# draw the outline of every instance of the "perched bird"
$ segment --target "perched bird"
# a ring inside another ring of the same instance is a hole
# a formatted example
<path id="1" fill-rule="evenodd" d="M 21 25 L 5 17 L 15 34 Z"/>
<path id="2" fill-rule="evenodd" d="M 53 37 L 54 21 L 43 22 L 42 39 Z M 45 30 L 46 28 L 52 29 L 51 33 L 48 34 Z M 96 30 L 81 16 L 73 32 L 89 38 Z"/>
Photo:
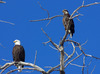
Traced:
<path id="1" fill-rule="evenodd" d="M 14 41 L 15 45 L 16 46 L 14 46 L 12 51 L 13 61 L 18 62 L 22 61 L 23 63 L 25 60 L 25 51 L 23 47 L 22 45 L 21 47 L 21 43 L 20 40 L 16 40 Z M 20 69 L 20 70 L 17 71 L 21 72 L 21 69 L 23 66 L 24 65 L 20 65 L 16 63 L 15 62 L 15 66 L 19 69 Z"/>
<path id="2" fill-rule="evenodd" d="M 70 19 L 69 21 L 70 16 L 69 12 L 65 9 L 62 11 L 64 15 L 63 18 L 63 24 L 65 28 L 66 32 L 67 30 L 68 32 L 69 33 L 71 38 L 72 38 L 74 31 L 75 33 L 74 27 L 74 23 L 73 19 Z"/>

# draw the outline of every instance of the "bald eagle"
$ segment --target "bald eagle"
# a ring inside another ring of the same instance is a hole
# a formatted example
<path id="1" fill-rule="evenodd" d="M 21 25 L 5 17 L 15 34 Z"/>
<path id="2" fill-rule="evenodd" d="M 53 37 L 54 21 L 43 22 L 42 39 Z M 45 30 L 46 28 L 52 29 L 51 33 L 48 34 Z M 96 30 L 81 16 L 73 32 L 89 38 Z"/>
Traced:
<path id="1" fill-rule="evenodd" d="M 72 38 L 74 31 L 75 33 L 74 27 L 74 23 L 73 19 L 70 19 L 70 22 L 69 20 L 70 16 L 69 12 L 67 11 L 69 10 L 64 9 L 62 12 L 64 13 L 63 20 L 63 24 L 65 28 L 66 32 L 67 30 L 68 32 L 69 33 L 71 38 Z M 69 25 L 68 26 L 68 24 L 69 24 Z M 69 22 L 68 22 L 68 21 L 69 21 Z"/>
<path id="2" fill-rule="evenodd" d="M 13 57 L 13 61 L 15 61 L 15 63 L 16 61 L 15 65 L 19 70 L 20 68 L 20 70 L 17 71 L 21 72 L 21 69 L 23 66 L 24 65 L 21 65 L 17 64 L 17 62 L 20 62 L 20 61 L 24 62 L 25 60 L 25 51 L 23 47 L 24 46 L 21 46 L 20 40 L 16 40 L 14 41 L 15 45 L 13 48 L 12 53 Z"/>

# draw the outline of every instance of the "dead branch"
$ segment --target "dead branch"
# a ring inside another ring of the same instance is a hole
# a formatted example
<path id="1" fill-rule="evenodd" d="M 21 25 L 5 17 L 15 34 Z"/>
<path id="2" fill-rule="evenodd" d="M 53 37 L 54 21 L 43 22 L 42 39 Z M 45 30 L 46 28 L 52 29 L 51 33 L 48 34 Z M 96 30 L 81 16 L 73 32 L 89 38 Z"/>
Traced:
<path id="1" fill-rule="evenodd" d="M 27 63 L 27 62 L 21 62 L 21 61 L 20 62 L 17 62 L 17 63 L 25 66 L 30 66 L 34 68 L 34 70 L 40 71 L 39 72 L 45 73 L 45 71 L 40 67 L 31 63 Z M 5 65 L 0 67 L 0 69 L 2 69 L 1 73 L 0 74 L 2 74 L 9 67 L 15 64 L 16 62 L 6 63 Z M 12 70 L 12 71 L 16 71 L 16 70 Z M 17 69 L 18 70 L 18 69 Z"/>
<path id="2" fill-rule="evenodd" d="M 13 69 L 15 70 L 11 70 L 5 74 L 9 74 L 18 70 L 20 69 Z M 22 68 L 22 70 L 27 70 L 25 69 L 32 70 L 36 70 L 33 68 Z"/>
<path id="3" fill-rule="evenodd" d="M 73 48 L 74 46 L 73 50 L 73 53 L 70 55 L 68 57 L 64 62 L 65 63 L 74 55 L 75 51 L 75 47 L 73 43 L 72 44 Z M 57 68 L 60 67 L 60 64 L 47 71 L 47 73 L 51 73 L 53 71 Z M 64 67 L 64 69 L 65 69 L 65 68 Z"/>
<path id="4" fill-rule="evenodd" d="M 92 74 L 96 66 L 97 65 L 95 65 L 91 73 Z"/>
<path id="5" fill-rule="evenodd" d="M 11 62 L 13 63 L 7 63 L 3 66 L 0 67 L 1 70 L 2 68 L 2 71 L 0 73 L 1 74 L 9 67 L 15 64 L 15 62 Z"/>
<path id="6" fill-rule="evenodd" d="M 73 15 L 72 19 L 76 17 L 78 18 L 80 16 L 84 16 L 82 14 L 79 14 L 74 16 Z"/>
<path id="7" fill-rule="evenodd" d="M 72 42 L 77 46 L 79 47 L 81 51 L 85 56 L 90 57 L 97 59 L 99 59 L 100 61 L 100 58 L 93 56 L 94 55 L 85 54 L 85 52 L 83 51 L 81 46 L 87 43 L 87 40 L 84 44 L 80 45 L 81 44 L 77 42 L 72 40 L 65 40 L 65 42 L 68 41 Z"/>
<path id="8" fill-rule="evenodd" d="M 7 48 L 5 47 L 4 47 L 0 42 L 0 46 L 4 48 Z"/>
<path id="9" fill-rule="evenodd" d="M 62 17 L 64 15 L 58 15 L 48 18 L 37 20 L 30 20 L 30 22 L 34 22 L 47 20 L 51 20 L 57 17 Z"/>
<path id="10" fill-rule="evenodd" d="M 92 57 L 88 65 L 87 66 L 87 74 L 89 74 L 88 71 L 89 65 L 90 65 L 92 61 Z"/>
<path id="11" fill-rule="evenodd" d="M 35 55 L 34 66 L 36 62 L 37 53 L 37 49 Z"/>
<path id="12" fill-rule="evenodd" d="M 14 25 L 16 24 L 6 21 L 0 20 L 0 22 L 8 23 L 9 24 Z"/>
<path id="13" fill-rule="evenodd" d="M 69 19 L 71 19 L 76 16 L 73 16 L 80 9 L 84 7 L 88 7 L 94 5 L 100 4 L 100 2 L 91 3 L 91 4 L 84 5 L 84 0 L 83 1 L 82 5 L 73 11 L 73 13 L 71 15 Z M 72 17 L 73 16 L 73 17 Z"/>
<path id="14" fill-rule="evenodd" d="M 73 51 L 72 54 L 70 54 L 66 60 L 63 62 L 67 62 L 70 58 L 71 59 L 75 52 L 75 48 L 76 48 L 72 42 L 71 42 L 73 47 Z M 66 66 L 65 67 L 66 69 Z"/>
<path id="15" fill-rule="evenodd" d="M 68 32 L 69 31 L 66 31 L 64 36 L 62 40 L 60 42 L 60 46 L 63 46 L 66 38 L 67 38 Z"/>
<path id="16" fill-rule="evenodd" d="M 78 58 L 82 55 L 82 53 L 80 54 L 76 57 L 70 61 L 66 64 L 65 68 L 73 61 Z"/>
<path id="17" fill-rule="evenodd" d="M 41 29 L 46 36 L 47 36 L 49 40 L 55 48 L 59 49 L 59 46 L 51 40 L 51 39 L 46 33 L 43 29 L 42 27 Z"/>
<path id="18" fill-rule="evenodd" d="M 7 3 L 4 1 L 0 1 L 0 3 Z"/>
<path id="19" fill-rule="evenodd" d="M 48 10 L 43 8 L 38 0 L 38 4 L 39 4 L 41 9 L 47 12 L 48 16 L 49 19 L 49 11 Z"/>
<path id="20" fill-rule="evenodd" d="M 12 62 L 12 61 L 4 59 L 1 60 L 8 62 Z"/>
<path id="21" fill-rule="evenodd" d="M 91 4 L 84 5 L 84 0 L 83 1 L 83 2 L 81 6 L 74 10 L 69 19 L 72 19 L 81 15 L 83 14 L 79 14 L 74 16 L 73 15 L 78 12 L 78 10 L 84 7 L 88 7 L 94 5 L 100 4 L 100 2 L 91 3 Z M 41 5 L 39 3 L 40 7 L 41 8 L 46 11 L 47 11 L 48 15 L 48 18 L 37 20 L 30 20 L 30 22 L 34 22 L 47 20 L 52 20 L 54 18 L 59 17 L 63 17 L 63 15 L 57 15 L 49 18 L 49 14 L 48 10 L 45 9 L 41 7 Z M 50 23 L 50 22 L 49 21 L 49 23 Z"/>
<path id="22" fill-rule="evenodd" d="M 100 61 L 100 58 L 87 54 L 85 54 L 85 53 L 82 49 L 81 45 L 79 43 L 79 47 L 81 51 L 85 56 L 90 57 L 97 59 L 99 59 Z"/>
<path id="23" fill-rule="evenodd" d="M 65 39 L 65 42 L 70 41 L 68 42 L 72 42 L 77 46 L 79 46 L 80 43 L 77 42 L 72 40 L 67 39 L 66 41 Z"/>
<path id="24" fill-rule="evenodd" d="M 82 70 L 82 74 L 84 74 L 84 70 L 85 62 L 85 55 L 83 58 L 83 65 Z"/>
<path id="25" fill-rule="evenodd" d="M 82 68 L 87 66 L 82 66 L 75 64 L 71 63 L 70 64 L 78 67 L 82 67 Z"/>

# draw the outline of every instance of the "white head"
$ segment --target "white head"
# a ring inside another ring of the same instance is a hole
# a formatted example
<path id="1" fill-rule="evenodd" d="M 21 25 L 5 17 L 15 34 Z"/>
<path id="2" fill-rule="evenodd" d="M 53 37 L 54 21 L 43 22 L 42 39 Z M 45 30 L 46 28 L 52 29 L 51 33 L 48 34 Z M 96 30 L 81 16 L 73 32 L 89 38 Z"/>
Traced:
<path id="1" fill-rule="evenodd" d="M 16 45 L 21 45 L 21 44 L 20 40 L 17 40 L 17 39 L 13 41 L 15 44 Z"/>

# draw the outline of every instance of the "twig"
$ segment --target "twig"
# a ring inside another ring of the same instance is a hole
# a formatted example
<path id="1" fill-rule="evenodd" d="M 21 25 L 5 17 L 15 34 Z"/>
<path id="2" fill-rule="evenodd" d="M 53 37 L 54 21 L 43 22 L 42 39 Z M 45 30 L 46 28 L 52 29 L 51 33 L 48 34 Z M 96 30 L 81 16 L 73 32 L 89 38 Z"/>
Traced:
<path id="1" fill-rule="evenodd" d="M 1 1 L 0 2 L 1 3 L 5 3 L 7 2 Z"/>
<path id="2" fill-rule="evenodd" d="M 46 28 L 51 21 L 50 19 L 48 23 L 46 26 Z"/>
<path id="3" fill-rule="evenodd" d="M 84 4 L 84 0 L 83 0 L 82 7 Z"/>
<path id="4" fill-rule="evenodd" d="M 51 40 L 51 39 L 46 33 L 43 29 L 42 27 L 41 29 L 43 32 L 48 38 L 52 44 L 52 45 L 58 49 L 60 47 L 55 43 Z"/>
<path id="5" fill-rule="evenodd" d="M 48 18 L 37 20 L 30 20 L 30 22 L 34 22 L 47 20 L 52 20 L 54 18 L 59 17 L 63 17 L 63 15 L 58 15 Z"/>
<path id="6" fill-rule="evenodd" d="M 80 44 L 79 43 L 79 47 L 82 53 L 86 56 L 91 57 L 97 59 L 99 59 L 100 61 L 100 58 L 87 54 L 85 54 L 85 53 L 82 49 Z"/>
<path id="7" fill-rule="evenodd" d="M 1 20 L 0 21 L 0 22 L 9 23 L 7 24 L 16 25 L 13 23 Z"/>
<path id="8" fill-rule="evenodd" d="M 36 62 L 37 53 L 37 49 L 35 55 L 34 66 Z"/>
<path id="9" fill-rule="evenodd" d="M 95 65 L 91 73 L 92 74 L 96 66 L 97 65 Z"/>
<path id="10" fill-rule="evenodd" d="M 80 54 L 76 57 L 70 61 L 66 64 L 65 68 L 73 61 L 78 58 L 82 55 L 82 53 Z"/>
<path id="11" fill-rule="evenodd" d="M 83 16 L 83 14 L 80 14 L 73 16 L 72 19 L 76 17 L 78 18 L 78 16 Z"/>
<path id="12" fill-rule="evenodd" d="M 0 46 L 4 48 L 7 48 L 5 47 L 4 47 L 0 42 Z"/>
<path id="13" fill-rule="evenodd" d="M 38 0 L 38 4 L 39 4 L 41 9 L 47 12 L 48 16 L 49 19 L 49 11 L 48 10 L 43 8 Z"/>
<path id="14" fill-rule="evenodd" d="M 84 55 L 90 57 L 97 59 L 99 59 L 100 61 L 100 58 L 93 56 L 94 55 L 85 54 L 85 52 L 83 51 L 81 46 L 80 43 L 77 42 L 72 40 L 66 40 L 64 41 L 68 41 L 72 42 L 79 47 L 79 48 Z M 83 44 L 82 45 L 86 44 L 87 41 Z"/>
<path id="15" fill-rule="evenodd" d="M 81 6 L 74 10 L 69 19 L 72 19 L 72 16 L 80 9 L 84 7 L 88 7 L 93 5 L 100 4 L 100 2 L 91 3 L 91 4 L 84 5 L 84 0 L 83 1 L 83 2 Z"/>
<path id="16" fill-rule="evenodd" d="M 84 42 L 86 43 L 81 44 L 81 46 L 85 45 L 88 41 L 88 40 Z"/>
<path id="17" fill-rule="evenodd" d="M 49 12 L 46 8 L 45 10 L 41 5 L 39 1 L 38 4 L 39 4 L 41 9 L 47 12 L 48 16 L 49 19 L 50 14 L 49 16 Z M 48 26 L 48 24 L 52 21 L 50 20 L 46 26 Z"/>
<path id="18" fill-rule="evenodd" d="M 27 73 L 25 72 L 30 73 L 34 72 L 34 68 L 32 71 L 21 71 Z M 29 70 L 31 70 L 30 68 Z"/>
<path id="19" fill-rule="evenodd" d="M 73 57 L 73 56 L 75 52 L 76 47 L 75 47 L 73 43 L 71 42 L 73 47 L 73 51 L 71 55 L 69 55 L 67 59 L 64 61 L 66 62 Z M 65 69 L 67 66 L 66 64 Z"/>
<path id="20" fill-rule="evenodd" d="M 76 50 L 77 57 L 79 55 L 77 51 Z"/>
<path id="21" fill-rule="evenodd" d="M 89 74 L 88 71 L 89 65 L 90 65 L 92 61 L 92 57 L 88 65 L 87 66 L 87 74 Z"/>
<path id="22" fill-rule="evenodd" d="M 68 57 L 69 56 L 65 51 L 64 54 Z"/>
<path id="23" fill-rule="evenodd" d="M 44 46 L 45 45 L 51 41 L 46 41 L 48 42 L 43 42 Z"/>
<path id="24" fill-rule="evenodd" d="M 4 59 L 2 59 L 3 61 L 12 62 L 12 61 Z"/>
<path id="25" fill-rule="evenodd" d="M 77 17 L 77 19 L 80 23 L 82 21 Z"/>
<path id="26" fill-rule="evenodd" d="M 54 46 L 48 45 L 53 49 L 57 50 L 59 49 L 52 47 Z"/>
<path id="27" fill-rule="evenodd" d="M 70 63 L 70 64 L 78 67 L 82 67 L 82 68 L 87 66 L 82 66 L 75 64 Z"/>
<path id="28" fill-rule="evenodd" d="M 84 74 L 84 70 L 85 62 L 85 55 L 83 58 L 83 65 L 82 70 L 82 74 Z"/>
<path id="29" fill-rule="evenodd" d="M 0 73 L 1 74 L 9 67 L 15 64 L 15 62 L 11 62 L 13 63 L 7 63 L 3 66 L 0 67 L 1 70 L 2 68 L 2 71 Z"/>
<path id="30" fill-rule="evenodd" d="M 53 68 L 50 66 L 46 66 L 43 68 Z"/>

